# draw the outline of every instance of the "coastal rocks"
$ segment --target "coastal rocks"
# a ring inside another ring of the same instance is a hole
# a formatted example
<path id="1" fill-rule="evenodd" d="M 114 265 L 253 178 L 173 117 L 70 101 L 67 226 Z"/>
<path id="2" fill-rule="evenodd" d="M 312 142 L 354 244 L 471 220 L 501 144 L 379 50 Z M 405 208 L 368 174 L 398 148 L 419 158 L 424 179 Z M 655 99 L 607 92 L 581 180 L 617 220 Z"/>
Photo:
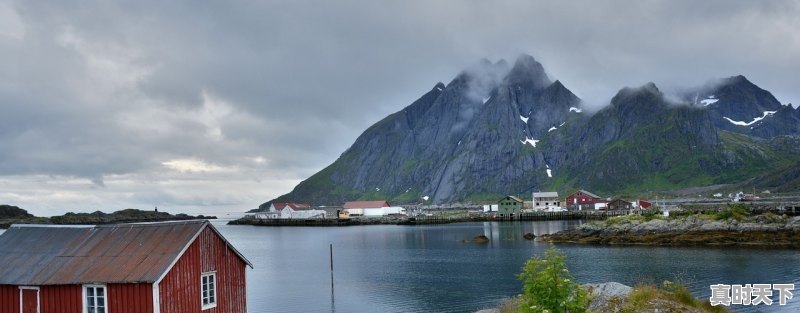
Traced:
<path id="1" fill-rule="evenodd" d="M 607 282 L 609 283 L 593 284 L 584 284 L 580 286 L 586 290 L 591 300 L 589 302 L 588 307 L 588 311 L 593 312 L 618 312 L 624 302 L 634 289 L 632 287 L 616 282 Z"/>
<path id="2" fill-rule="evenodd" d="M 527 233 L 523 235 L 523 238 L 527 240 L 533 240 L 537 237 L 533 234 L 531 233 Z"/>
<path id="3" fill-rule="evenodd" d="M 693 246 L 699 245 L 722 246 L 763 246 L 800 248 L 800 217 L 791 218 L 775 215 L 767 215 L 761 218 L 756 216 L 738 220 L 731 218 L 724 220 L 716 220 L 713 216 L 703 215 L 669 219 L 653 218 L 649 221 L 644 217 L 636 215 L 608 219 L 602 222 L 593 222 L 584 224 L 573 230 L 559 232 L 559 233 L 541 236 L 542 241 L 593 244 L 644 245 Z"/>
<path id="4" fill-rule="evenodd" d="M 469 240 L 465 240 L 462 242 L 468 242 L 482 244 L 488 243 L 490 240 L 487 236 L 483 235 L 479 235 Z"/>
<path id="5" fill-rule="evenodd" d="M 786 224 L 786 228 L 789 229 L 791 229 L 796 232 L 800 232 L 800 216 L 798 216 L 791 218 Z"/>

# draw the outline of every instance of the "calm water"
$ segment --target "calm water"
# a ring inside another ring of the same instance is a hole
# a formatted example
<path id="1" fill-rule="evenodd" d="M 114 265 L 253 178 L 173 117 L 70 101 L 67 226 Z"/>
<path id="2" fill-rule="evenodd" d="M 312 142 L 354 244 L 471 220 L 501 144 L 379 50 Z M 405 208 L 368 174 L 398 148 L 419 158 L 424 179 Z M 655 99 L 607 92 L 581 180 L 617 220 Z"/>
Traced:
<path id="1" fill-rule="evenodd" d="M 471 312 L 496 305 L 501 299 L 519 294 L 522 284 L 515 277 L 527 259 L 546 250 L 547 244 L 523 240 L 522 234 L 529 232 L 539 235 L 575 226 L 577 222 L 553 221 L 547 222 L 491 223 L 472 223 L 424 226 L 374 226 L 319 228 L 303 227 L 265 227 L 217 225 L 220 230 L 254 264 L 255 269 L 248 271 L 248 308 L 252 312 Z M 709 284 L 793 283 L 800 287 L 800 251 L 791 250 L 698 248 L 625 247 L 558 245 L 568 255 L 568 267 L 580 282 L 602 282 L 615 281 L 630 285 L 640 282 L 660 283 L 664 280 L 685 281 L 696 297 L 710 297 Z M 796 290 L 797 296 L 785 306 L 738 307 L 737 311 L 766 312 L 800 312 L 800 291 Z M 492 242 L 483 245 L 459 242 L 484 233 Z M 334 245 L 334 287 L 332 291 L 329 261 L 329 242 Z"/>
<path id="2" fill-rule="evenodd" d="M 494 306 L 501 300 L 520 293 L 522 283 L 514 277 L 528 258 L 545 250 L 547 244 L 523 240 L 522 234 L 529 232 L 539 235 L 574 227 L 576 222 L 561 221 L 505 223 L 472 223 L 426 226 L 371 226 L 327 228 L 228 226 L 221 220 L 213 223 L 256 267 L 247 272 L 248 311 L 255 313 L 266 312 L 470 312 Z M 794 283 L 800 288 L 800 250 L 707 248 L 619 247 L 572 245 L 557 245 L 567 254 L 569 269 L 580 282 L 602 282 L 615 281 L 630 285 L 640 282 L 684 281 L 697 297 L 707 298 L 710 294 L 709 284 Z M 786 306 L 735 307 L 736 311 L 751 312 L 800 312 L 800 290 L 795 290 L 796 297 Z M 483 245 L 459 242 L 484 233 L 492 242 Z M 329 258 L 329 242 L 334 245 L 334 287 L 332 291 Z"/>

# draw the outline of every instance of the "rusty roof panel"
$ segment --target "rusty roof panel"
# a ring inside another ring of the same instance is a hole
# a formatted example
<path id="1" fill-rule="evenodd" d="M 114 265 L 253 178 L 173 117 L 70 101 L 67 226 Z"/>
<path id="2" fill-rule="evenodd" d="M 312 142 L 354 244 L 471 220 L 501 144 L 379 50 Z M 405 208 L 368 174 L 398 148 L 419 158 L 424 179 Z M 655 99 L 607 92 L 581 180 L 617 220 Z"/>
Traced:
<path id="1" fill-rule="evenodd" d="M 0 268 L 0 284 L 27 285 L 79 284 L 86 283 L 131 283 L 136 282 L 151 283 L 156 281 L 180 255 L 183 250 L 209 223 L 205 221 L 184 221 L 176 222 L 145 224 L 125 224 L 82 227 L 36 226 L 14 226 L 0 236 L 0 264 L 7 265 Z"/>

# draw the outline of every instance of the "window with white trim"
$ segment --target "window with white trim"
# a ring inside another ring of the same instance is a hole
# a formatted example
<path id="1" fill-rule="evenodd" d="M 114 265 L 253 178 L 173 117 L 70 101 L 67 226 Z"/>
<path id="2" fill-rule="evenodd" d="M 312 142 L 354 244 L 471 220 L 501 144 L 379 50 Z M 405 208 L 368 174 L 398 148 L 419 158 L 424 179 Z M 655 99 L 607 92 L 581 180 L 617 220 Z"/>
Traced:
<path id="1" fill-rule="evenodd" d="M 85 285 L 84 288 L 85 301 L 84 302 L 84 313 L 107 313 L 107 298 L 106 287 L 103 285 Z"/>
<path id="2" fill-rule="evenodd" d="M 201 274 L 201 299 L 202 309 L 207 309 L 211 308 L 216 307 L 216 276 L 215 272 L 209 272 Z"/>

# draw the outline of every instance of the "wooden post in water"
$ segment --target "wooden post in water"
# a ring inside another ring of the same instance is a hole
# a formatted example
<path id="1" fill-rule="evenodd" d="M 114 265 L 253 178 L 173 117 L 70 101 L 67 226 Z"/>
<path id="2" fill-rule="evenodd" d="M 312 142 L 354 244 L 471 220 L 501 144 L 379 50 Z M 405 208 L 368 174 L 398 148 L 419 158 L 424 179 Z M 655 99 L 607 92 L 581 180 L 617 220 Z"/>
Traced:
<path id="1" fill-rule="evenodd" d="M 335 299 L 334 290 L 333 269 L 333 260 L 332 243 L 329 244 L 330 265 L 331 285 L 331 313 L 335 312 Z"/>
<path id="2" fill-rule="evenodd" d="M 329 244 L 330 260 L 330 269 L 331 279 L 331 283 L 332 291 L 334 286 L 333 277 L 333 256 L 332 247 L 332 243 Z"/>

